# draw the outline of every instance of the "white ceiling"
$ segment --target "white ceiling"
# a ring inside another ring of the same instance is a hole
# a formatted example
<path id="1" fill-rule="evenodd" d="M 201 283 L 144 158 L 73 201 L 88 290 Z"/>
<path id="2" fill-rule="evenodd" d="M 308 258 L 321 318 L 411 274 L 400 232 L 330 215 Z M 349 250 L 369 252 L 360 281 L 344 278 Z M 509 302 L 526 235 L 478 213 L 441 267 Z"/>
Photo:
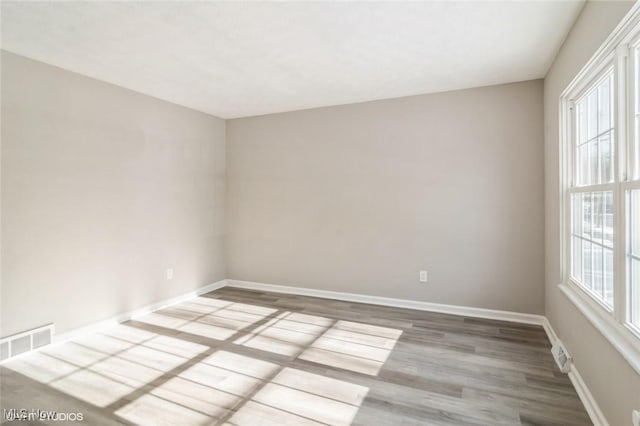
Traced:
<path id="1" fill-rule="evenodd" d="M 418 2 L 217 2 L 2 2 L 2 45 L 3 49 L 224 118 L 232 118 L 533 79 L 543 77 L 584 3 L 579 1 Z"/>

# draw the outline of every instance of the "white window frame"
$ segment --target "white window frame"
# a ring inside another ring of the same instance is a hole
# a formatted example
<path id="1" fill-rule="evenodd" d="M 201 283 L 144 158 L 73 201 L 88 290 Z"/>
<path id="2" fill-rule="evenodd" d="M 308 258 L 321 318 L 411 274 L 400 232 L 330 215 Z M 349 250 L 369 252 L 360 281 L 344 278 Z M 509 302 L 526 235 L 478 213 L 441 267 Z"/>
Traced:
<path id="1" fill-rule="evenodd" d="M 636 4 L 560 96 L 560 201 L 561 259 L 562 282 L 559 286 L 562 291 L 624 357 L 636 371 L 640 374 L 640 328 L 630 324 L 629 311 L 627 269 L 626 232 L 627 190 L 640 188 L 640 180 L 629 181 L 633 173 L 631 155 L 623 155 L 633 149 L 635 133 L 635 47 L 640 46 L 640 4 Z M 614 209 L 613 225 L 614 229 L 613 256 L 614 279 L 613 288 L 614 292 L 613 309 L 609 308 L 590 294 L 588 290 L 571 278 L 571 194 L 596 191 L 613 191 Z M 580 186 L 576 186 L 577 170 L 575 158 L 575 144 L 576 124 L 575 101 L 581 99 L 610 69 L 613 69 L 614 123 L 614 152 L 613 163 L 615 179 L 613 183 Z"/>

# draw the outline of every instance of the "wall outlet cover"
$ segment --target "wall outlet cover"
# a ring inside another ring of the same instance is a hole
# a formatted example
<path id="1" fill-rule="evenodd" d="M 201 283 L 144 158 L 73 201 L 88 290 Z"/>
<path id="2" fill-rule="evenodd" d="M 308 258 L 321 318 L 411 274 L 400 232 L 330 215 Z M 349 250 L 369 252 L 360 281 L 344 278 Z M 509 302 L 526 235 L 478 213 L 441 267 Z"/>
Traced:
<path id="1" fill-rule="evenodd" d="M 640 426 L 640 410 L 634 410 L 632 414 L 632 422 L 633 426 Z"/>

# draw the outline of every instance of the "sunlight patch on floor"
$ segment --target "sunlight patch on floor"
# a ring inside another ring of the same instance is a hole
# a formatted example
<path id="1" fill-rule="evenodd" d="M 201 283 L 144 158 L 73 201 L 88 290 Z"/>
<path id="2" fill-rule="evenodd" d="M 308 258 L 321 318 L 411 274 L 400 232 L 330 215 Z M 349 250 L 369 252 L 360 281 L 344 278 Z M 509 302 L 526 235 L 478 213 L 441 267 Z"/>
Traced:
<path id="1" fill-rule="evenodd" d="M 183 332 L 222 341 L 228 339 L 240 331 L 258 322 L 275 313 L 275 309 L 239 303 L 226 302 L 204 297 L 198 297 L 190 301 L 151 313 L 135 320 L 151 325 L 173 330 L 177 333 Z"/>
<path id="2" fill-rule="evenodd" d="M 106 406 L 164 375 L 208 349 L 207 346 L 149 332 L 124 325 L 118 325 L 108 330 L 45 348 L 40 351 L 26 356 L 11 363 L 11 369 L 91 404 L 102 407 Z"/>
<path id="3" fill-rule="evenodd" d="M 273 363 L 226 351 L 220 350 L 205 358 L 202 363 L 210 365 L 255 378 L 263 380 L 276 372 L 279 367 L 279 365 Z"/>
<path id="4" fill-rule="evenodd" d="M 291 424 L 316 424 L 349 425 L 353 420 L 368 391 L 366 387 L 291 368 L 284 368 L 277 376 L 257 392 L 250 401 L 237 411 L 229 420 L 229 424 L 240 426 L 257 424 L 266 425 Z"/>
<path id="5" fill-rule="evenodd" d="M 369 375 L 377 375 L 391 353 L 402 332 L 401 330 L 347 321 L 337 321 L 333 326 L 311 344 L 298 358 Z"/>
<path id="6" fill-rule="evenodd" d="M 207 425 L 212 423 L 213 417 L 182 405 L 173 403 L 169 400 L 149 394 L 145 394 L 126 406 L 116 411 L 115 414 L 126 420 L 136 424 L 142 425 L 149 424 L 150 420 L 153 424 L 174 425 Z"/>
<path id="7" fill-rule="evenodd" d="M 283 312 L 274 318 L 254 329 L 249 333 L 236 339 L 233 343 L 249 347 L 292 357 L 299 354 L 303 349 L 314 341 L 320 333 L 325 330 L 325 326 L 317 323 L 325 323 L 324 318 L 306 315 L 302 318 L 299 314 L 294 320 L 290 319 L 292 312 Z"/>
<path id="8" fill-rule="evenodd" d="M 31 354 L 25 355 L 9 362 L 4 365 L 8 368 L 32 379 L 42 383 L 47 383 L 60 377 L 62 377 L 77 371 L 78 367 L 66 361 L 52 357 L 42 352 L 36 352 Z"/>
<path id="9" fill-rule="evenodd" d="M 232 410 L 243 402 L 257 389 L 263 386 L 266 381 L 282 367 L 278 365 L 225 351 L 218 351 L 196 363 L 166 382 L 151 388 L 148 392 L 116 411 L 117 415 L 134 423 L 144 424 L 154 417 L 149 417 L 153 412 L 159 410 L 164 400 L 168 405 L 168 419 L 181 419 L 172 424 L 210 424 L 214 419 L 218 420 L 229 416 Z"/>
<path id="10" fill-rule="evenodd" d="M 247 401 L 239 411 L 235 413 L 231 419 L 223 425 L 236 426 L 253 426 L 257 425 L 266 426 L 327 426 L 322 423 L 316 422 L 309 419 L 252 401 Z"/>
<path id="11" fill-rule="evenodd" d="M 286 356 L 373 375 L 378 373 L 401 334 L 399 330 L 256 306 L 201 297 L 137 318 L 134 322 L 117 326 L 43 349 L 10 362 L 7 367 L 75 398 L 105 409 L 127 422 L 142 424 L 150 422 L 187 425 L 226 422 L 230 425 L 284 425 L 351 424 L 368 391 L 366 387 L 235 353 L 233 348 L 245 347 Z M 226 341 L 228 350 L 200 343 L 207 339 L 194 339 L 186 334 Z"/>
<path id="12" fill-rule="evenodd" d="M 129 386 L 115 380 L 110 379 L 101 374 L 85 369 L 81 369 L 61 379 L 51 382 L 50 386 L 60 391 L 96 406 L 100 407 L 104 407 L 123 397 L 136 389 L 136 387 Z"/>

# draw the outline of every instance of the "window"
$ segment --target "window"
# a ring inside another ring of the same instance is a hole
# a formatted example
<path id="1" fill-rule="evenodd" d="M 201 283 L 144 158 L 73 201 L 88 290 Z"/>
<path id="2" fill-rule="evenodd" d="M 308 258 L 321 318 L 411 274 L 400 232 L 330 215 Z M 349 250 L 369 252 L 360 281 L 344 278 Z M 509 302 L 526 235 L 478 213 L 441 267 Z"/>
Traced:
<path id="1" fill-rule="evenodd" d="M 614 193 L 610 190 L 603 190 L 602 185 L 614 182 L 614 146 L 613 69 L 609 69 L 575 104 L 576 129 L 573 144 L 573 155 L 575 159 L 575 167 L 573 180 L 576 184 L 570 189 L 571 195 L 571 278 L 595 299 L 609 309 L 613 309 L 613 253 L 614 249 L 613 234 Z"/>
<path id="2" fill-rule="evenodd" d="M 640 7 L 636 7 L 626 20 L 609 38 L 564 92 L 561 97 L 562 171 L 563 283 L 560 288 L 632 364 L 640 372 Z"/>

